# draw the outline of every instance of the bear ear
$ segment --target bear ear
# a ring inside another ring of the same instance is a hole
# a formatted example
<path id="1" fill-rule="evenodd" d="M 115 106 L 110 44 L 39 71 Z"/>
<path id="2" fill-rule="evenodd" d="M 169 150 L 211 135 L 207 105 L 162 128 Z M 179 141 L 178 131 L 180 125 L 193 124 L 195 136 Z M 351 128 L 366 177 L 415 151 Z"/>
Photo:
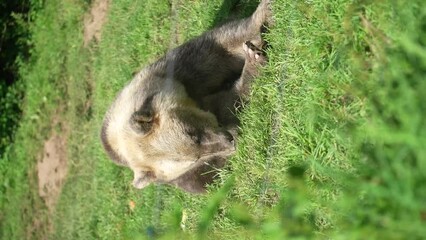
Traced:
<path id="1" fill-rule="evenodd" d="M 131 126 L 136 132 L 141 133 L 146 133 L 150 131 L 153 125 L 154 121 L 154 111 L 152 106 L 152 102 L 153 96 L 149 96 L 144 102 L 140 109 L 134 112 L 131 117 L 130 120 L 130 124 Z"/>
<path id="2" fill-rule="evenodd" d="M 142 189 L 149 185 L 151 183 L 155 181 L 155 176 L 153 172 L 149 171 L 135 171 L 134 174 L 133 186 L 138 189 Z"/>
<path id="3" fill-rule="evenodd" d="M 136 122 L 140 124 L 144 123 L 148 123 L 152 122 L 154 117 L 151 109 L 141 109 L 141 110 L 134 112 L 131 117 L 132 121 Z"/>

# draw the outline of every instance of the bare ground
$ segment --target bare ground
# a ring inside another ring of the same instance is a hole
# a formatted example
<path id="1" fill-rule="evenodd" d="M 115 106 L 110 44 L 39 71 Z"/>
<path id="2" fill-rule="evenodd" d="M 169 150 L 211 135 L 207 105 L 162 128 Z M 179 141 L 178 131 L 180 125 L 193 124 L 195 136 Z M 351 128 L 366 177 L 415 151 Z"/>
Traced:
<path id="1" fill-rule="evenodd" d="M 93 40 L 97 41 L 98 43 L 101 39 L 101 30 L 106 20 L 107 13 L 109 4 L 109 0 L 95 0 L 92 5 L 91 10 L 86 15 L 84 21 L 84 46 L 88 46 L 89 42 Z"/>
<path id="2" fill-rule="evenodd" d="M 59 196 L 61 189 L 66 177 L 68 168 L 67 164 L 66 141 L 67 141 L 66 136 L 54 133 L 44 144 L 43 156 L 38 162 L 37 166 L 38 174 L 38 190 L 39 194 L 44 200 L 49 211 L 49 213 L 53 211 Z"/>

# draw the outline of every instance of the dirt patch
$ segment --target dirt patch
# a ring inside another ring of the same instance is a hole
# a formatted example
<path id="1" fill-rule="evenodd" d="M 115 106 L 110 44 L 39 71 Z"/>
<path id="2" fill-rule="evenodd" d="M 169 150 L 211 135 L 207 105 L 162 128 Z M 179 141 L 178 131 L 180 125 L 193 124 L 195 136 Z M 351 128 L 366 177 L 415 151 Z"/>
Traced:
<path id="1" fill-rule="evenodd" d="M 67 173 L 68 168 L 67 163 L 66 143 L 66 139 L 54 133 L 44 144 L 43 156 L 38 162 L 37 166 L 38 174 L 38 188 L 39 194 L 45 201 L 47 207 L 49 211 L 53 211 L 61 191 L 61 188 L 65 180 Z"/>
<path id="2" fill-rule="evenodd" d="M 109 4 L 109 0 L 95 0 L 93 3 L 89 13 L 85 15 L 84 22 L 84 46 L 88 46 L 89 42 L 91 42 L 93 39 L 99 42 L 101 38 L 101 30 L 103 25 L 106 21 L 106 18 Z"/>

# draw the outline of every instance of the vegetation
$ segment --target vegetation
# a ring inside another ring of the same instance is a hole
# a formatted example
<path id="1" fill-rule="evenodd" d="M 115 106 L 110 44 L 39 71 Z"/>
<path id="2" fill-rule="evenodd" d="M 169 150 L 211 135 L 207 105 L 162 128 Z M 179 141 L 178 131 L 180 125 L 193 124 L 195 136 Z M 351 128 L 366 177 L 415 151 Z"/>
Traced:
<path id="1" fill-rule="evenodd" d="M 26 41 L 28 34 L 28 25 L 26 21 L 29 19 L 28 13 L 29 3 L 27 0 L 19 1 L 5 1 L 0 4 L 0 26 L 2 30 L 0 33 L 0 112 L 2 113 L 0 117 L 0 158 L 12 140 L 12 137 L 20 118 L 21 112 L 20 104 L 24 90 L 22 82 L 18 81 L 18 67 L 20 62 L 28 56 L 28 45 Z"/>
<path id="2" fill-rule="evenodd" d="M 297 1 L 275 0 L 273 6 L 275 24 L 265 36 L 271 45 L 268 51 L 269 62 L 253 88 L 251 102 L 240 115 L 243 125 L 237 153 L 206 196 L 194 196 L 168 186 L 154 185 L 140 192 L 131 186 L 132 173 L 127 169 L 116 166 L 108 160 L 99 142 L 99 132 L 103 115 L 116 94 L 140 67 L 157 59 L 167 50 L 220 23 L 237 10 L 239 16 L 248 16 L 258 4 L 253 0 L 227 1 L 218 0 L 206 1 L 167 0 L 142 2 L 119 0 L 109 2 L 108 18 L 99 43 L 94 42 L 87 48 L 83 46 L 82 22 L 89 5 L 86 1 L 68 0 L 62 1 L 34 2 L 34 18 L 30 26 L 31 57 L 18 70 L 25 87 L 22 118 L 13 142 L 0 161 L 1 184 L 0 189 L 0 235 L 2 239 L 44 238 L 61 239 L 135 239 L 166 238 L 257 239 L 422 239 L 426 234 L 425 225 L 426 173 L 426 108 L 424 104 L 426 93 L 426 4 L 419 0 L 410 1 Z M 55 211 L 49 214 L 38 194 L 35 165 L 45 139 L 53 132 L 63 133 L 70 129 L 68 136 L 68 176 Z M 54 116 L 60 116 L 62 124 L 52 124 Z"/>

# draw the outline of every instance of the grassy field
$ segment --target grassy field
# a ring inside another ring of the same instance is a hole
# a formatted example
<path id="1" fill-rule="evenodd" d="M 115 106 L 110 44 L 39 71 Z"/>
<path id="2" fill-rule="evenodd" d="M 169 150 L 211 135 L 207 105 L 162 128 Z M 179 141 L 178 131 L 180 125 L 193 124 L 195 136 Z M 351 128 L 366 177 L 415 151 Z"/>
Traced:
<path id="1" fill-rule="evenodd" d="M 130 170 L 116 166 L 109 161 L 100 144 L 99 135 L 103 115 L 119 90 L 131 79 L 134 72 L 161 56 L 169 49 L 224 21 L 230 16 L 248 16 L 258 4 L 256 0 L 241 0 L 235 9 L 235 1 L 211 0 L 111 1 L 100 43 L 92 42 L 88 48 L 83 46 L 83 17 L 91 5 L 88 1 L 67 0 L 63 1 L 34 1 L 35 12 L 31 30 L 32 58 L 19 70 L 25 86 L 24 114 L 14 142 L 6 151 L 0 163 L 1 184 L 0 189 L 0 239 L 147 239 L 158 238 L 264 239 L 421 239 L 425 236 L 426 200 L 426 78 L 426 4 L 419 0 L 408 3 L 404 1 L 297 1 L 275 0 L 273 6 L 275 24 L 266 36 L 271 46 L 268 50 L 269 62 L 253 87 L 251 102 L 240 116 L 243 123 L 237 153 L 222 172 L 220 180 L 203 196 L 188 194 L 169 186 L 153 185 L 141 191 L 133 188 L 130 183 L 133 177 Z M 64 133 L 68 128 L 68 175 L 55 211 L 51 215 L 38 195 L 36 165 L 45 141 L 53 132 Z"/>

